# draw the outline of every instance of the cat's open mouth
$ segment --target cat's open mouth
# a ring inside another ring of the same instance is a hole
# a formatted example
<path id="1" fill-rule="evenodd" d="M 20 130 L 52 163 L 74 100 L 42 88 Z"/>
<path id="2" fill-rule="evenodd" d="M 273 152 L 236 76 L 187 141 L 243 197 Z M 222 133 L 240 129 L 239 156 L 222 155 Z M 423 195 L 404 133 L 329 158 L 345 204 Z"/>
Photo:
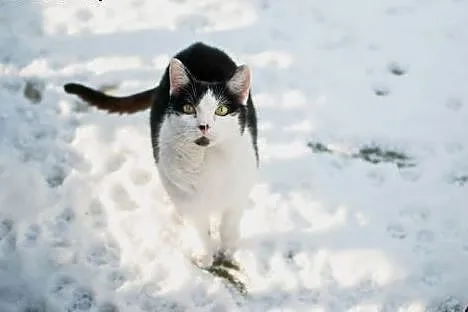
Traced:
<path id="1" fill-rule="evenodd" d="M 202 136 L 198 138 L 193 142 L 200 146 L 204 146 L 204 147 L 209 145 L 210 144 L 210 140 L 206 137 L 204 136 Z"/>

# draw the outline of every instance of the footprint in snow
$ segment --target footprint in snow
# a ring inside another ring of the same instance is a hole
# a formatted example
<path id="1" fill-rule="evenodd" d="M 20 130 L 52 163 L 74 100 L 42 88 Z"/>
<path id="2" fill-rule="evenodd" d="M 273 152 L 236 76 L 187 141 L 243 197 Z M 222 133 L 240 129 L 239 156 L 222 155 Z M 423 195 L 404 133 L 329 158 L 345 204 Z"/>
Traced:
<path id="1" fill-rule="evenodd" d="M 77 287 L 72 292 L 72 297 L 66 309 L 67 312 L 73 312 L 88 311 L 92 308 L 95 303 L 95 296 L 91 289 L 83 287 Z"/>
<path id="2" fill-rule="evenodd" d="M 67 172 L 66 171 L 63 167 L 59 166 L 56 165 L 50 169 L 50 171 L 46 180 L 50 187 L 55 188 L 63 184 L 64 181 L 67 176 Z"/>
<path id="3" fill-rule="evenodd" d="M 86 216 L 89 217 L 90 222 L 95 229 L 103 228 L 107 226 L 107 215 L 104 209 L 104 207 L 100 200 L 96 198 L 91 203 L 88 209 L 85 213 Z"/>
<path id="4" fill-rule="evenodd" d="M 16 232 L 14 229 L 14 224 L 13 220 L 9 219 L 4 219 L 0 221 L 0 247 L 3 252 L 8 253 L 13 251 L 16 249 L 17 239 Z"/>
<path id="5" fill-rule="evenodd" d="M 145 1 L 143 0 L 133 0 L 131 3 L 132 6 L 135 7 L 139 7 L 145 4 Z"/>
<path id="6" fill-rule="evenodd" d="M 425 207 L 421 207 L 415 206 L 413 207 L 407 207 L 400 210 L 399 213 L 400 217 L 412 223 L 421 224 L 425 224 L 430 220 L 431 216 L 430 211 Z"/>
<path id="7" fill-rule="evenodd" d="M 117 171 L 122 167 L 126 160 L 125 154 L 121 153 L 119 154 L 118 154 L 111 156 L 106 165 L 106 169 L 108 173 L 116 172 Z"/>
<path id="8" fill-rule="evenodd" d="M 39 225 L 35 224 L 31 224 L 26 230 L 24 233 L 23 246 L 30 247 L 31 247 L 35 246 L 40 235 L 42 231 L 41 227 Z"/>
<path id="9" fill-rule="evenodd" d="M 111 303 L 102 303 L 97 310 L 97 312 L 118 312 L 120 311 L 118 307 L 115 304 Z"/>
<path id="10" fill-rule="evenodd" d="M 76 216 L 74 211 L 70 208 L 66 208 L 57 216 L 56 220 L 59 222 L 62 221 L 66 223 L 71 223 L 75 220 Z"/>
<path id="11" fill-rule="evenodd" d="M 450 296 L 449 297 L 441 299 L 439 299 L 431 304 L 427 311 L 430 312 L 468 312 L 468 306 L 462 301 L 454 297 Z"/>
<path id="12" fill-rule="evenodd" d="M 440 284 L 442 281 L 442 277 L 444 273 L 444 268 L 439 264 L 441 263 L 433 262 L 427 262 L 429 263 L 424 263 L 421 267 L 421 282 L 429 286 L 434 286 Z"/>
<path id="13" fill-rule="evenodd" d="M 75 14 L 76 18 L 81 21 L 86 22 L 90 20 L 93 16 L 92 12 L 90 10 L 84 9 L 80 9 L 75 12 Z"/>
<path id="14" fill-rule="evenodd" d="M 426 229 L 424 229 L 417 232 L 416 237 L 417 241 L 423 244 L 433 244 L 436 239 L 436 236 L 434 232 L 430 230 Z"/>
<path id="15" fill-rule="evenodd" d="M 451 110 L 456 111 L 460 110 L 463 106 L 463 104 L 461 100 L 457 98 L 451 98 L 447 100 L 445 105 L 446 105 L 447 108 Z"/>
<path id="16" fill-rule="evenodd" d="M 113 271 L 112 271 L 108 274 L 107 279 L 108 287 L 113 290 L 115 290 L 121 287 L 127 280 L 127 278 L 124 273 L 117 270 Z"/>
<path id="17" fill-rule="evenodd" d="M 205 16 L 199 15 L 194 14 L 194 15 L 185 18 L 180 21 L 179 28 L 193 30 L 195 31 L 201 29 L 205 28 L 209 26 L 209 22 Z"/>
<path id="18" fill-rule="evenodd" d="M 406 75 L 408 70 L 407 67 L 399 63 L 395 62 L 391 62 L 387 67 L 388 71 L 393 75 L 397 76 L 401 76 Z M 390 94 L 390 90 L 386 85 L 382 84 L 374 84 L 372 88 L 375 95 L 383 97 L 383 96 L 387 96 Z"/>
<path id="19" fill-rule="evenodd" d="M 383 85 L 377 85 L 373 86 L 374 95 L 381 96 L 385 96 L 389 95 L 390 91 L 389 88 Z"/>
<path id="20" fill-rule="evenodd" d="M 75 219 L 75 212 L 70 208 L 64 208 L 52 221 L 48 221 L 47 224 L 48 229 L 55 240 L 55 242 L 66 242 L 66 233 L 68 232 L 70 225 Z"/>
<path id="21" fill-rule="evenodd" d="M 94 292 L 90 288 L 78 285 L 75 279 L 66 275 L 56 276 L 52 283 L 52 287 L 50 288 L 50 292 L 54 297 L 58 297 L 67 302 L 66 307 L 64 311 L 69 312 L 73 312 L 90 311 L 95 304 L 95 296 Z"/>
<path id="22" fill-rule="evenodd" d="M 53 296 L 62 298 L 68 296 L 71 290 L 76 283 L 75 279 L 67 275 L 61 275 L 56 277 L 55 277 L 50 288 L 50 292 Z"/>
<path id="23" fill-rule="evenodd" d="M 149 171 L 141 169 L 133 169 L 132 173 L 131 171 L 130 179 L 134 184 L 140 186 L 140 185 L 144 185 L 150 182 L 151 178 L 151 175 Z"/>
<path id="24" fill-rule="evenodd" d="M 403 65 L 396 62 L 393 62 L 388 65 L 388 71 L 392 74 L 397 76 L 401 76 L 406 74 L 408 70 L 406 66 Z"/>
<path id="25" fill-rule="evenodd" d="M 8 253 L 12 252 L 16 250 L 17 242 L 17 238 L 16 233 L 12 233 L 6 237 L 0 244 L 0 247 L 3 253 Z"/>
<path id="26" fill-rule="evenodd" d="M 112 187 L 111 192 L 111 197 L 114 201 L 117 207 L 118 207 L 122 210 L 130 211 L 134 210 L 138 208 L 138 205 L 131 199 L 129 194 L 127 190 L 120 184 L 116 184 Z"/>
<path id="27" fill-rule="evenodd" d="M 2 240 L 13 230 L 14 224 L 13 220 L 9 219 L 4 219 L 0 221 L 0 240 Z"/>
<path id="28" fill-rule="evenodd" d="M 401 240 L 406 238 L 407 237 L 407 233 L 403 225 L 396 223 L 395 224 L 391 224 L 387 226 L 387 232 L 389 233 L 392 238 Z"/>
<path id="29" fill-rule="evenodd" d="M 90 264 L 97 266 L 102 266 L 109 265 L 113 266 L 117 265 L 120 261 L 120 251 L 117 245 L 112 243 L 108 244 L 100 243 L 94 245 L 90 247 L 87 254 L 86 259 Z"/>
<path id="30" fill-rule="evenodd" d="M 434 247 L 432 246 L 435 246 L 434 241 L 436 240 L 436 236 L 434 232 L 430 230 L 424 229 L 419 231 L 416 234 L 416 243 L 414 247 L 413 246 L 413 251 L 418 254 L 426 256 L 434 252 Z"/>
<path id="31" fill-rule="evenodd" d="M 26 306 L 22 312 L 46 312 L 49 310 L 46 308 L 46 304 L 43 302 L 33 302 L 35 303 L 30 303 Z"/>
<path id="32" fill-rule="evenodd" d="M 463 151 L 463 145 L 459 143 L 451 142 L 453 143 L 446 143 L 444 146 L 445 151 L 450 154 L 455 154 Z"/>

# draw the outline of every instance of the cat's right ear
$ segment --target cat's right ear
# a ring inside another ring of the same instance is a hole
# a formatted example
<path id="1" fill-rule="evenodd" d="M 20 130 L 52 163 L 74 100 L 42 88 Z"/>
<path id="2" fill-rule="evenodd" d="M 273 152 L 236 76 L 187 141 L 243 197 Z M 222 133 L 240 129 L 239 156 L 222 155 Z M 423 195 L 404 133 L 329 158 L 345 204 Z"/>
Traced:
<path id="1" fill-rule="evenodd" d="M 177 93 L 179 90 L 190 82 L 189 72 L 182 62 L 176 58 L 172 58 L 169 64 L 169 69 L 170 91 L 170 95 Z"/>
<path id="2" fill-rule="evenodd" d="M 248 98 L 249 94 L 250 87 L 251 81 L 251 75 L 249 67 L 246 65 L 242 65 L 237 67 L 236 71 L 227 83 L 228 89 L 232 92 L 238 97 L 241 102 L 245 104 Z"/>

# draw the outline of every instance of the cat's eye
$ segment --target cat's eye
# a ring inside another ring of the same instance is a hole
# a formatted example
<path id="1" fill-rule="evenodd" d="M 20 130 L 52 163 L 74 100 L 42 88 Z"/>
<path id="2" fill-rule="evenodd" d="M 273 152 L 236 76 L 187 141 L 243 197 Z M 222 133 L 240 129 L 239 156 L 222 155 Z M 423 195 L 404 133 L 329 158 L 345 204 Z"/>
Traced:
<path id="1" fill-rule="evenodd" d="M 223 104 L 219 105 L 216 109 L 215 114 L 219 116 L 226 116 L 229 112 L 229 108 L 225 105 L 221 105 Z"/>
<path id="2" fill-rule="evenodd" d="M 186 105 L 183 105 L 182 109 L 183 113 L 188 114 L 193 114 L 195 113 L 195 109 L 194 106 L 193 106 L 189 104 L 184 104 Z"/>

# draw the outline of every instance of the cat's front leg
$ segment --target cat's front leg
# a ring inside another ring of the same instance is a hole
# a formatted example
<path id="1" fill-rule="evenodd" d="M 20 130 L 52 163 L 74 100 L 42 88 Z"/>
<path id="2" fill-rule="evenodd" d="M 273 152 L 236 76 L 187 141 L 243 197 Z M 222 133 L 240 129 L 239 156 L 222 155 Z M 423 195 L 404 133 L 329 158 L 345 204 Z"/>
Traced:
<path id="1" fill-rule="evenodd" d="M 234 253 L 238 247 L 240 236 L 240 224 L 244 209 L 244 205 L 236 205 L 224 211 L 221 217 L 220 228 L 219 227 L 220 235 L 220 248 L 219 253 L 221 257 L 229 259 L 233 258 Z"/>
<path id="2" fill-rule="evenodd" d="M 201 213 L 190 216 L 196 229 L 200 239 L 203 245 L 203 250 L 201 252 L 197 252 L 195 256 L 195 260 L 200 267 L 209 267 L 213 264 L 214 247 L 214 243 L 210 231 L 210 219 L 209 214 L 201 212 Z"/>

